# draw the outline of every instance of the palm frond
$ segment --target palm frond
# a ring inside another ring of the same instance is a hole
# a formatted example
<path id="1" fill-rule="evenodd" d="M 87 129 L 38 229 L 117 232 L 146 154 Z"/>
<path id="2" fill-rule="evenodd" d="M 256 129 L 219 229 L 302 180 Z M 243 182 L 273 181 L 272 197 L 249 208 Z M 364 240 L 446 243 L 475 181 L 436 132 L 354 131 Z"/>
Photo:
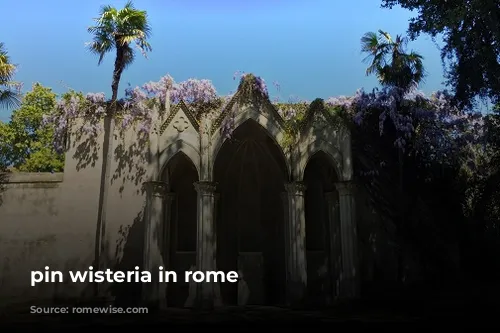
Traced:
<path id="1" fill-rule="evenodd" d="M 373 32 L 368 32 L 361 38 L 362 52 L 368 53 L 372 53 L 372 54 L 377 52 L 379 44 L 379 41 L 377 35 Z"/>
<path id="2" fill-rule="evenodd" d="M 10 61 L 10 58 L 6 49 L 4 43 L 0 43 L 0 84 L 4 84 L 6 82 L 10 81 L 13 77 L 15 73 L 17 67 L 14 63 L 13 65 Z"/>
<path id="3" fill-rule="evenodd" d="M 123 48 L 125 55 L 124 67 L 130 65 L 133 61 L 134 57 L 134 53 L 129 44 L 135 43 L 140 50 L 144 55 L 153 49 L 147 41 L 151 34 L 151 28 L 149 25 L 146 11 L 142 11 L 135 9 L 132 1 L 128 1 L 123 9 L 118 10 L 111 6 L 102 6 L 100 12 L 100 16 L 94 20 L 97 24 L 88 28 L 88 32 L 94 36 L 92 42 L 88 44 L 90 51 L 99 56 L 98 64 L 102 63 L 105 54 L 116 48 Z"/>
<path id="4" fill-rule="evenodd" d="M 361 39 L 361 48 L 362 52 L 368 55 L 363 61 L 372 61 L 366 71 L 367 75 L 375 74 L 382 85 L 388 85 L 397 86 L 406 90 L 410 89 L 422 81 L 425 75 L 422 58 L 422 56 L 414 52 L 406 53 L 406 46 L 408 42 L 408 38 L 398 35 L 394 38 L 388 33 L 380 29 L 377 34 L 373 32 L 366 33 Z"/>
<path id="5" fill-rule="evenodd" d="M 378 30 L 380 38 L 383 39 L 385 39 L 387 43 L 392 44 L 393 44 L 393 42 L 392 38 L 390 34 L 382 30 Z"/>
<path id="6" fill-rule="evenodd" d="M 9 109 L 18 107 L 20 104 L 20 94 L 16 91 L 8 88 L 6 89 L 0 89 L 0 107 L 6 108 Z"/>
<path id="7" fill-rule="evenodd" d="M 382 68 L 386 66 L 385 58 L 383 53 L 379 53 L 372 57 L 372 60 L 373 58 L 371 65 L 367 68 L 366 73 L 368 75 L 374 74 Z"/>
<path id="8" fill-rule="evenodd" d="M 114 40 L 110 38 L 109 34 L 101 31 L 97 31 L 92 42 L 88 44 L 88 49 L 93 53 L 99 56 L 98 64 L 100 65 L 102 62 L 106 53 L 110 52 L 115 46 Z"/>
<path id="9" fill-rule="evenodd" d="M 9 81 L 14 77 L 17 68 L 18 67 L 13 64 L 0 64 L 0 84 L 4 84 Z"/>
<path id="10" fill-rule="evenodd" d="M 423 57 L 419 54 L 415 52 L 411 51 L 407 58 L 409 63 L 410 63 L 415 77 L 415 81 L 420 82 L 425 78 L 426 74 L 423 63 Z"/>
<path id="11" fill-rule="evenodd" d="M 124 53 L 123 63 L 124 69 L 128 67 L 132 64 L 135 59 L 135 54 L 134 50 L 129 46 L 131 45 L 125 45 L 127 46 L 123 47 L 122 46 Z"/>

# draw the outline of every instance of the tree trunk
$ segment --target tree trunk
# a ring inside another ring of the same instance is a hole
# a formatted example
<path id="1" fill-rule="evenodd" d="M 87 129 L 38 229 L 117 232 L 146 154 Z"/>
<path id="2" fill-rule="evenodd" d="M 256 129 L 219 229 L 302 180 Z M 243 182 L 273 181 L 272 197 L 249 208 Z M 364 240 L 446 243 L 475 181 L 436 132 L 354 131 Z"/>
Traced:
<path id="1" fill-rule="evenodd" d="M 106 243 L 105 231 L 106 233 L 106 225 L 107 205 L 109 193 L 111 173 L 111 166 L 113 159 L 114 123 L 114 117 L 118 108 L 117 101 L 118 89 L 120 80 L 124 67 L 124 53 L 122 47 L 117 47 L 116 54 L 112 85 L 112 97 L 105 116 L 104 121 L 103 159 L 101 172 L 101 176 L 98 209 L 95 249 L 95 265 L 97 270 L 102 270 L 107 268 L 107 247 L 110 245 Z M 99 284 L 95 283 L 95 292 L 96 296 L 102 296 L 102 292 L 99 288 Z"/>

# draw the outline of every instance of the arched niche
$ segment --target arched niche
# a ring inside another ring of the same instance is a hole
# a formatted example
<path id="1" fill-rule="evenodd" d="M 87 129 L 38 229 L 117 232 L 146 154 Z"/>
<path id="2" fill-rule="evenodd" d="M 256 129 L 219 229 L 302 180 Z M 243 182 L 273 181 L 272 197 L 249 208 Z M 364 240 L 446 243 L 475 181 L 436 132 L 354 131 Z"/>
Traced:
<path id="1" fill-rule="evenodd" d="M 198 174 L 198 170 L 189 156 L 182 151 L 179 151 L 171 157 L 163 169 L 162 178 L 168 185 L 169 192 L 166 198 L 164 212 L 165 224 L 165 249 L 167 266 L 167 270 L 176 271 L 179 278 L 178 283 L 169 283 L 167 290 L 167 305 L 174 307 L 184 307 L 189 297 L 189 285 L 183 281 L 184 272 L 190 270 L 196 263 L 197 237 L 197 194 L 193 184 L 199 180 Z"/>
<path id="2" fill-rule="evenodd" d="M 235 130 L 231 139 L 225 141 L 218 154 L 214 166 L 214 181 L 217 182 L 218 200 L 216 211 L 217 253 L 217 268 L 224 271 L 238 270 L 242 276 L 238 284 L 221 284 L 221 293 L 223 304 L 245 304 L 276 305 L 284 302 L 286 284 L 285 257 L 284 209 L 282 199 L 284 184 L 287 180 L 287 167 L 281 149 L 267 131 L 254 120 L 247 120 Z"/>
<path id="3" fill-rule="evenodd" d="M 330 305 L 337 293 L 337 282 L 340 270 L 339 261 L 341 251 L 339 234 L 340 223 L 338 209 L 338 194 L 335 188 L 335 183 L 340 179 L 331 157 L 321 150 L 314 153 L 309 159 L 304 169 L 303 181 L 306 186 L 304 201 L 305 205 L 306 256 L 307 264 L 308 299 L 312 304 L 321 305 Z"/>
<path id="4" fill-rule="evenodd" d="M 159 158 L 159 165 L 162 166 L 159 177 L 164 177 L 166 168 L 169 164 L 171 160 L 177 157 L 178 153 L 181 153 L 189 159 L 196 170 L 198 179 L 200 176 L 200 170 L 201 162 L 200 153 L 198 149 L 194 145 L 183 140 L 176 140 L 167 145 L 166 148 L 161 151 Z"/>
<path id="5" fill-rule="evenodd" d="M 339 181 L 343 180 L 343 155 L 340 150 L 327 141 L 322 139 L 311 138 L 301 141 L 297 147 L 298 152 L 296 153 L 297 157 L 297 162 L 295 165 L 297 174 L 299 179 L 303 179 L 307 165 L 312 157 L 319 153 L 327 160 L 334 169 Z"/>

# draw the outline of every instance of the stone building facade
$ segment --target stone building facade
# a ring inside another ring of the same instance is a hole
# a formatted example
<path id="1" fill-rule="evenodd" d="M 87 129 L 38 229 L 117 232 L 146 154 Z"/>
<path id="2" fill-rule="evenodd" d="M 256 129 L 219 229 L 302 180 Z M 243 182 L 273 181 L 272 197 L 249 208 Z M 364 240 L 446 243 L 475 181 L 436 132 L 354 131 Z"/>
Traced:
<path id="1" fill-rule="evenodd" d="M 153 110 L 153 128 L 147 140 L 141 142 L 134 130 L 116 134 L 113 143 L 115 158 L 111 166 L 111 185 L 106 207 L 105 225 L 96 228 L 101 173 L 102 135 L 90 142 L 85 136 L 73 135 L 69 139 L 64 175 L 40 175 L 36 187 L 31 180 L 21 181 L 37 175 L 11 175 L 3 191 L 1 252 L 3 260 L 1 293 L 11 297 L 81 297 L 92 294 L 88 285 L 51 284 L 29 287 L 29 271 L 47 266 L 63 271 L 87 269 L 90 265 L 118 270 L 131 270 L 136 266 L 156 273 L 159 266 L 182 273 L 187 270 L 212 271 L 238 271 L 238 283 L 160 283 L 156 282 L 140 286 L 135 295 L 145 301 L 176 307 L 259 304 L 271 305 L 316 304 L 328 305 L 338 299 L 354 298 L 359 296 L 358 239 L 356 227 L 351 140 L 349 129 L 334 125 L 330 115 L 322 108 L 310 109 L 302 122 L 300 133 L 292 145 L 285 145 L 285 122 L 271 103 L 239 103 L 237 94 L 224 111 L 211 117 L 197 117 L 187 105 L 180 103 L 162 112 Z M 119 297 L 125 287 L 101 284 L 98 292 Z M 221 129 L 227 117 L 233 117 L 233 133 L 228 138 Z M 38 191 L 30 197 L 30 191 Z"/>

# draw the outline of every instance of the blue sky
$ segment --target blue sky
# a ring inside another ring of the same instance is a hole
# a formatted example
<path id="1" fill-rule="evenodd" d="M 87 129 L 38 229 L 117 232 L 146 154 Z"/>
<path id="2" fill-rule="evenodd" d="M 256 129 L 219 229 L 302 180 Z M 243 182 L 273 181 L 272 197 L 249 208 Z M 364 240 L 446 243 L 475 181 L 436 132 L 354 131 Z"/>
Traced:
<path id="1" fill-rule="evenodd" d="M 193 78 L 206 78 L 212 80 L 219 93 L 223 95 L 233 91 L 238 83 L 233 80 L 233 73 L 238 70 L 253 73 L 264 78 L 269 85 L 274 81 L 280 82 L 280 97 L 286 100 L 290 96 L 311 100 L 317 97 L 324 98 L 340 95 L 351 95 L 359 88 L 371 89 L 376 86 L 376 78 L 365 76 L 366 64 L 360 51 L 360 37 L 366 32 L 382 29 L 394 35 L 405 33 L 412 13 L 398 8 L 382 9 L 378 0 L 356 0 L 350 1 L 318 0 L 135 0 L 135 7 L 148 11 L 153 33 L 151 40 L 153 51 L 145 60 L 139 52 L 135 63 L 123 73 L 120 88 L 122 92 L 129 82 L 134 86 L 159 78 L 168 72 L 177 81 Z M 107 4 L 122 8 L 126 0 L 88 1 L 51 0 L 39 1 L 0 1 L 0 11 L 11 15 L 3 15 L 3 26 L 12 28 L 2 32 L 1 40 L 6 46 L 13 62 L 19 65 L 16 80 L 24 82 L 26 92 L 35 81 L 50 87 L 59 94 L 70 88 L 85 92 L 105 92 L 109 97 L 114 55 L 109 55 L 101 66 L 97 66 L 97 58 L 85 50 L 85 43 L 92 39 L 86 30 L 102 5 Z M 424 56 L 428 75 L 420 90 L 429 93 L 442 88 L 443 73 L 438 49 L 428 36 L 424 36 L 408 46 Z M 10 112 L 0 109 L 0 120 L 7 120 Z M 277 95 L 270 87 L 271 95 Z"/>

